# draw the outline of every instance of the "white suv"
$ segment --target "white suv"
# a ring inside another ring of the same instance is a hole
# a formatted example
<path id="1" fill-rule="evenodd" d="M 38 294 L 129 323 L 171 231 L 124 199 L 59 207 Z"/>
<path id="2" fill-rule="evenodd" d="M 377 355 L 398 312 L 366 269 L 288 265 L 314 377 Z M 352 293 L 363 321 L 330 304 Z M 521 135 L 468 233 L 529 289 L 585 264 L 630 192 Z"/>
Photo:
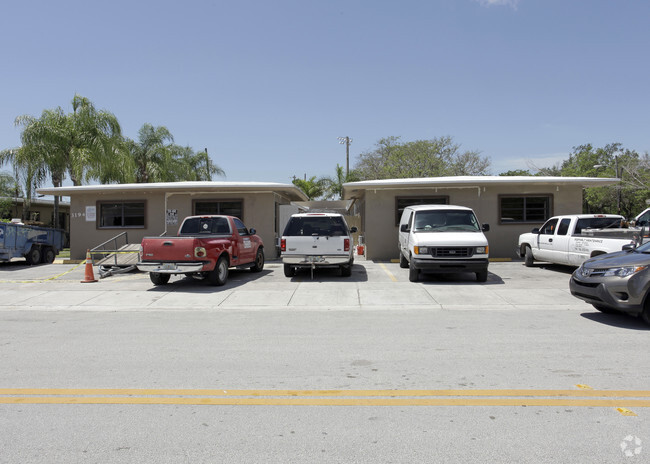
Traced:
<path id="1" fill-rule="evenodd" d="M 285 276 L 290 277 L 294 275 L 297 268 L 308 268 L 312 270 L 319 268 L 340 268 L 342 276 L 350 276 L 354 259 L 352 233 L 356 232 L 356 227 L 349 228 L 341 214 L 331 213 L 302 213 L 292 215 L 286 226 L 280 241 L 281 253 Z"/>

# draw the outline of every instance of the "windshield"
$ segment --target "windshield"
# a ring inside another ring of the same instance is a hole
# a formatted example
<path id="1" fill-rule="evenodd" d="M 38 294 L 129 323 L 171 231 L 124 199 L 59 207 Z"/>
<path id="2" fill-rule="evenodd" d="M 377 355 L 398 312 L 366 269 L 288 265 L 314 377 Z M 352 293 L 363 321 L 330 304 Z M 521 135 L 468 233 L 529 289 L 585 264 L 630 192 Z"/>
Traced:
<path id="1" fill-rule="evenodd" d="M 342 216 L 307 216 L 305 217 L 295 217 L 291 218 L 284 231 L 284 236 L 340 236 L 347 235 L 347 228 Z"/>
<path id="2" fill-rule="evenodd" d="M 632 251 L 640 253 L 650 254 L 650 242 L 647 242 L 642 245 L 639 246 Z"/>
<path id="3" fill-rule="evenodd" d="M 446 210 L 444 211 L 423 211 L 417 212 L 415 216 L 414 227 L 414 232 L 430 232 L 453 231 L 459 231 L 476 232 L 480 231 L 480 226 L 476 217 L 472 211 L 462 210 Z"/>

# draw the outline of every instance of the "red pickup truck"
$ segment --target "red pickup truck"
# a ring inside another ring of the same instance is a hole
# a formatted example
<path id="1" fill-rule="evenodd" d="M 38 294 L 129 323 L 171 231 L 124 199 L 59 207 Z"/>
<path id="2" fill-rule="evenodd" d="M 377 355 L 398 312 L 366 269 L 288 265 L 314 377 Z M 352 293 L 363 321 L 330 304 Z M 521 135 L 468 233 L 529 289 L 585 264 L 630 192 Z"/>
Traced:
<path id="1" fill-rule="evenodd" d="M 262 271 L 264 264 L 263 241 L 255 233 L 255 229 L 247 229 L 240 219 L 232 216 L 210 215 L 206 216 L 192 216 L 185 218 L 179 229 L 178 236 L 172 237 L 144 237 L 140 249 L 140 259 L 136 266 L 139 270 L 149 272 L 150 278 L 154 285 L 168 284 L 171 274 L 182 274 L 205 278 L 213 285 L 224 285 L 227 280 L 229 267 L 249 268 L 254 272 Z"/>

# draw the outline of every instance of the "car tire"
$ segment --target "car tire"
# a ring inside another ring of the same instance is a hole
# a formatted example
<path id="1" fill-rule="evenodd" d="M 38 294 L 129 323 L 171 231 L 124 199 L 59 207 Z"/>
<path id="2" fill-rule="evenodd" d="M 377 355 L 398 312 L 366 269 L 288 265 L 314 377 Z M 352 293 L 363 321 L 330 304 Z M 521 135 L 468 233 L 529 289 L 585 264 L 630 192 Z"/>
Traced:
<path id="1" fill-rule="evenodd" d="M 284 273 L 285 277 L 293 277 L 295 274 L 295 269 L 291 266 L 288 264 L 284 264 Z"/>
<path id="2" fill-rule="evenodd" d="M 483 270 L 483 271 L 476 272 L 476 278 L 478 282 L 486 282 L 488 278 L 488 272 L 487 270 Z"/>
<path id="3" fill-rule="evenodd" d="M 26 261 L 27 259 L 27 264 L 31 265 L 38 264 L 41 262 L 41 251 L 38 247 L 34 246 L 30 249 L 30 251 L 25 255 Z"/>
<path id="4" fill-rule="evenodd" d="M 405 269 L 409 267 L 409 263 L 408 261 L 402 252 L 400 250 L 400 264 L 399 262 L 400 268 L 401 268 Z"/>
<path id="5" fill-rule="evenodd" d="M 158 273 L 154 272 L 150 272 L 149 275 L 151 281 L 154 285 L 158 286 L 167 284 L 169 282 L 171 275 L 169 274 Z"/>
<path id="6" fill-rule="evenodd" d="M 412 258 L 409 262 L 409 281 L 412 282 L 417 282 L 419 279 L 420 270 L 414 267 L 413 259 Z"/>
<path id="7" fill-rule="evenodd" d="M 218 286 L 223 286 L 227 282 L 228 274 L 228 270 L 229 266 L 227 257 L 222 255 L 218 260 L 216 265 L 214 269 L 208 273 L 208 279 L 211 285 Z"/>
<path id="8" fill-rule="evenodd" d="M 646 302 L 643 310 L 640 316 L 643 321 L 647 324 L 650 325 L 650 295 L 649 295 L 647 296 L 646 297 Z"/>
<path id="9" fill-rule="evenodd" d="M 592 304 L 593 307 L 597 310 L 603 313 L 608 314 L 615 314 L 619 313 L 618 311 L 612 308 L 602 305 L 596 304 Z"/>
<path id="10" fill-rule="evenodd" d="M 526 267 L 532 267 L 534 264 L 534 259 L 531 248 L 528 246 L 525 247 L 524 263 Z"/>
<path id="11" fill-rule="evenodd" d="M 43 254 L 42 258 L 42 262 L 48 264 L 49 264 L 53 263 L 56 255 L 54 249 L 51 247 L 46 247 Z"/>
<path id="12" fill-rule="evenodd" d="M 251 267 L 251 271 L 256 272 L 260 272 L 263 270 L 264 266 L 265 259 L 263 249 L 262 247 L 259 247 L 257 251 L 255 261 L 253 266 Z"/>
<path id="13" fill-rule="evenodd" d="M 352 273 L 352 264 L 348 264 L 346 265 L 342 265 L 340 268 L 342 278 L 343 277 L 350 277 Z"/>

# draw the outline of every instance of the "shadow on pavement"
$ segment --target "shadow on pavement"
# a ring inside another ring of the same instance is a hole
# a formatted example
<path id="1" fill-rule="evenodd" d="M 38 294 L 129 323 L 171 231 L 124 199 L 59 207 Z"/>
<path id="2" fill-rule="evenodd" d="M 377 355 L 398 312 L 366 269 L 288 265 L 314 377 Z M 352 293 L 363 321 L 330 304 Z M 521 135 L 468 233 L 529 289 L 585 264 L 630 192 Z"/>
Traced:
<path id="1" fill-rule="evenodd" d="M 347 277 L 342 276 L 339 269 L 333 268 L 315 269 L 313 272 L 313 280 L 312 277 L 312 271 L 309 269 L 297 269 L 293 277 L 286 277 L 287 281 L 294 282 L 316 282 L 314 283 L 331 282 L 343 283 L 348 282 L 364 282 L 368 281 L 368 275 L 365 266 L 355 263 L 352 267 L 352 275 Z M 279 272 L 283 272 L 281 268 Z"/>
<path id="2" fill-rule="evenodd" d="M 633 330 L 647 331 L 650 330 L 650 326 L 646 324 L 639 318 L 623 314 L 607 314 L 599 312 L 593 312 L 591 313 L 581 313 L 581 316 L 592 321 L 602 324 L 614 327 Z"/>
<path id="3" fill-rule="evenodd" d="M 212 285 L 205 279 L 189 276 L 185 276 L 170 280 L 168 284 L 155 286 L 151 283 L 152 287 L 146 290 L 152 292 L 191 292 L 214 293 L 236 288 L 245 285 L 250 282 L 255 281 L 271 273 L 272 271 L 265 269 L 260 272 L 253 272 L 247 269 L 230 269 L 227 282 L 222 286 L 216 286 Z"/>
<path id="4" fill-rule="evenodd" d="M 478 282 L 474 273 L 464 272 L 466 273 L 448 273 L 444 274 L 430 273 L 425 273 L 421 272 L 417 283 L 428 284 L 444 283 L 446 285 L 465 285 L 469 284 L 485 286 L 483 285 L 502 285 L 506 283 L 503 280 L 499 275 L 489 272 L 487 282 Z"/>

